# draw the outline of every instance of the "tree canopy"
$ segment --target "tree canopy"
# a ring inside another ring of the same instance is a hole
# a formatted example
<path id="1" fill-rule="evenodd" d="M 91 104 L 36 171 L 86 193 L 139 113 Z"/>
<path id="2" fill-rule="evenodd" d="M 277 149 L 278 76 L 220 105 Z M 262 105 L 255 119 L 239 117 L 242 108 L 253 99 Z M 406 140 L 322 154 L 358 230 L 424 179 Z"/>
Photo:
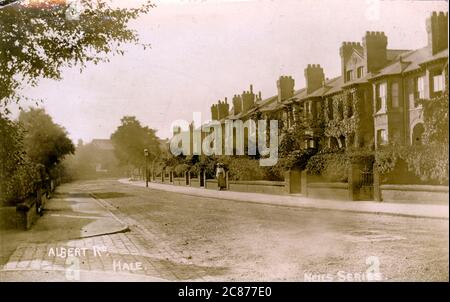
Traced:
<path id="1" fill-rule="evenodd" d="M 115 149 L 116 157 L 122 165 L 131 165 L 137 167 L 142 166 L 145 162 L 144 149 L 148 149 L 149 153 L 149 160 L 153 161 L 161 155 L 161 151 L 159 139 L 156 135 L 154 130 L 146 126 L 142 126 L 140 122 L 133 116 L 126 116 L 121 119 L 121 124 L 111 136 L 111 139 Z"/>
<path id="2" fill-rule="evenodd" d="M 139 38 L 136 31 L 128 27 L 130 20 L 135 19 L 141 14 L 148 12 L 154 5 L 149 2 L 137 8 L 116 8 L 105 0 L 78 0 L 81 9 L 78 15 L 72 18 L 68 14 L 68 10 L 74 7 L 68 7 L 65 0 L 39 0 L 35 1 L 25 1 L 5 7 L 0 10 L 0 114 L 9 112 L 8 105 L 12 102 L 18 102 L 24 99 L 21 90 L 26 86 L 36 86 L 41 78 L 58 80 L 62 79 L 62 72 L 65 67 L 80 67 L 80 72 L 90 63 L 108 62 L 110 55 L 124 54 L 123 44 L 132 43 L 147 46 L 139 43 Z"/>
<path id="3" fill-rule="evenodd" d="M 19 122 L 22 126 L 25 132 L 23 140 L 24 150 L 25 152 L 32 162 L 43 165 L 46 169 L 48 171 L 57 164 L 68 154 L 73 153 L 75 149 L 74 145 L 67 135 L 66 130 L 57 124 L 55 124 L 50 116 L 42 109 L 31 109 L 28 111 L 21 111 L 19 118 Z"/>

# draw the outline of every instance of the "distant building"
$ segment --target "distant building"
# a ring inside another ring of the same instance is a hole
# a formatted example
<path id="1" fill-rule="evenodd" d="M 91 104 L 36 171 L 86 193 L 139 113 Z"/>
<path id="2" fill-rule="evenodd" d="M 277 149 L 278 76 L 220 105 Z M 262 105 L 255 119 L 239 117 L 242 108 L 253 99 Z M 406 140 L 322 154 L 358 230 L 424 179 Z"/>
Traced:
<path id="1" fill-rule="evenodd" d="M 110 139 L 93 139 L 90 144 L 88 144 L 94 154 L 92 154 L 93 158 L 94 158 L 93 167 L 96 173 L 102 174 L 106 174 L 110 173 L 117 168 L 117 161 L 114 152 L 114 147 Z"/>

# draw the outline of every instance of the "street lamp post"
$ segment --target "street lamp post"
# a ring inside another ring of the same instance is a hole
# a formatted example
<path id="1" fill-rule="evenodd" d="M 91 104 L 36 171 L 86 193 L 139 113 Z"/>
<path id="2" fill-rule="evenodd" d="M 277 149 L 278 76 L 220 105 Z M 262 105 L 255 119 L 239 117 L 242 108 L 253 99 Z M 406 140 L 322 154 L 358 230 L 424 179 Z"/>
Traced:
<path id="1" fill-rule="evenodd" d="M 144 149 L 145 161 L 145 175 L 146 183 L 146 187 L 148 187 L 148 161 L 149 153 L 148 149 Z"/>

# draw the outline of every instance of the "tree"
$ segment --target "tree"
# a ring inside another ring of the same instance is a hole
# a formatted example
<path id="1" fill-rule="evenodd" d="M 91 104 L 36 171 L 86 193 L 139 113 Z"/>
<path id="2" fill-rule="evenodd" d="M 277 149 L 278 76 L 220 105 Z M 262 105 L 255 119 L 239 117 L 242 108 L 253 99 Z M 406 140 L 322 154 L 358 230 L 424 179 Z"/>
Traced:
<path id="1" fill-rule="evenodd" d="M 74 145 L 70 139 L 68 138 L 66 130 L 57 124 L 55 124 L 50 116 L 42 109 L 31 109 L 28 111 L 21 111 L 19 118 L 19 122 L 22 126 L 25 132 L 23 140 L 24 151 L 33 163 L 43 165 L 48 173 L 67 155 L 73 153 L 75 149 Z"/>
<path id="2" fill-rule="evenodd" d="M 285 130 L 282 136 L 279 149 L 279 153 L 281 157 L 277 164 L 278 168 L 287 169 L 294 168 L 305 169 L 309 158 L 313 156 L 317 151 L 313 149 L 304 148 L 304 140 L 309 137 L 304 133 L 308 128 L 304 122 L 298 122 L 292 128 Z"/>
<path id="3" fill-rule="evenodd" d="M 115 149 L 115 154 L 121 165 L 131 165 L 135 167 L 141 167 L 145 164 L 144 149 L 148 149 L 149 153 L 149 161 L 152 161 L 158 158 L 161 154 L 160 143 L 158 138 L 155 133 L 155 130 L 142 126 L 135 116 L 126 116 L 121 119 L 121 124 L 111 136 L 111 139 Z"/>
<path id="4" fill-rule="evenodd" d="M 442 94 L 427 100 L 419 100 L 423 107 L 424 127 L 424 132 L 422 136 L 422 144 L 414 145 L 406 150 L 404 156 L 410 170 L 412 171 L 424 181 L 437 181 L 441 184 L 448 184 L 449 176 L 449 126 L 448 124 L 449 120 L 448 112 L 449 108 L 448 73 L 446 73 L 446 82 L 445 89 Z"/>
<path id="5" fill-rule="evenodd" d="M 15 4 L 0 9 L 0 114 L 9 112 L 8 106 L 12 101 L 17 103 L 25 98 L 21 95 L 21 90 L 26 86 L 36 86 L 41 78 L 58 80 L 62 79 L 62 72 L 65 67 L 79 67 L 81 72 L 90 63 L 108 62 L 110 55 L 125 54 L 122 45 L 126 43 L 134 43 L 146 47 L 147 45 L 139 43 L 137 32 L 127 27 L 130 21 L 137 18 L 141 14 L 146 13 L 154 6 L 149 2 L 138 8 L 126 9 L 114 8 L 104 0 L 77 0 L 81 5 L 80 15 L 75 18 L 67 18 L 68 7 L 65 0 L 39 0 Z"/>

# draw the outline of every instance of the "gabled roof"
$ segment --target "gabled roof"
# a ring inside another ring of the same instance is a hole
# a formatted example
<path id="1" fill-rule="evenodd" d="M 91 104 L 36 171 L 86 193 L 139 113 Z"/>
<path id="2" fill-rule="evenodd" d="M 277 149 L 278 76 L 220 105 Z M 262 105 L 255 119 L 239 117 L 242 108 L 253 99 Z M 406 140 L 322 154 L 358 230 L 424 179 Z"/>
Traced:
<path id="1" fill-rule="evenodd" d="M 330 91 L 342 85 L 340 82 L 341 76 L 339 76 L 326 81 L 325 80 L 325 85 L 307 96 L 309 97 L 320 97 L 326 94 Z"/>
<path id="2" fill-rule="evenodd" d="M 372 77 L 372 73 L 367 73 L 362 77 L 351 80 L 346 82 L 341 85 L 342 88 L 348 87 L 354 85 L 366 83 L 368 83 L 369 79 Z"/>
<path id="3" fill-rule="evenodd" d="M 353 47 L 354 52 L 358 54 L 361 58 L 364 58 L 364 48 L 362 46 L 358 45 L 357 45 Z"/>
<path id="4" fill-rule="evenodd" d="M 374 74 L 372 78 L 378 78 L 383 76 L 394 75 L 408 72 L 420 69 L 421 65 L 432 61 L 448 57 L 448 49 L 442 51 L 434 55 L 431 54 L 431 50 L 429 46 L 427 46 L 422 48 L 404 53 L 399 54 L 393 62 L 384 68 L 379 71 L 378 73 Z"/>
<path id="5" fill-rule="evenodd" d="M 225 119 L 230 119 L 232 120 L 241 118 L 249 115 L 253 113 L 258 110 L 262 112 L 273 111 L 271 110 L 277 109 L 276 106 L 280 106 L 282 105 L 277 102 L 278 98 L 278 94 L 269 98 L 262 100 L 257 101 L 254 106 L 244 113 L 240 112 L 239 114 L 234 115 L 233 111 L 233 107 L 230 111 L 229 114 Z"/>
<path id="6" fill-rule="evenodd" d="M 262 100 L 261 100 L 255 104 L 255 106 L 248 111 L 248 113 L 252 113 L 258 110 L 258 109 L 260 110 L 268 106 L 271 106 L 275 100 L 276 102 L 278 98 L 278 96 L 276 95 L 269 98 Z"/>
<path id="7" fill-rule="evenodd" d="M 405 52 L 409 52 L 412 50 L 403 50 L 391 49 L 387 49 L 387 60 L 389 61 L 393 61 L 397 59 L 402 54 L 407 53 Z"/>
<path id="8" fill-rule="evenodd" d="M 260 105 L 259 103 L 257 109 L 262 112 L 265 112 L 277 110 L 283 105 L 278 102 L 278 96 L 276 95 L 274 96 L 263 101 L 262 101 Z"/>
<path id="9" fill-rule="evenodd" d="M 302 88 L 302 89 L 295 91 L 292 97 L 284 101 L 284 102 L 282 103 L 287 105 L 305 98 L 307 95 L 307 93 L 306 88 Z"/>
<path id="10" fill-rule="evenodd" d="M 431 57 L 424 61 L 419 64 L 421 65 L 434 61 L 446 58 L 448 59 L 448 48 L 436 54 L 431 56 Z"/>
<path id="11" fill-rule="evenodd" d="M 245 114 L 241 113 L 234 115 L 232 109 L 227 119 L 237 119 L 246 116 L 258 110 L 264 112 L 276 111 L 285 106 L 305 99 L 330 95 L 339 92 L 344 88 L 353 85 L 367 83 L 372 79 L 383 76 L 399 74 L 420 69 L 422 65 L 440 59 L 448 58 L 448 49 L 442 51 L 434 55 L 431 54 L 431 48 L 429 46 L 414 50 L 394 49 L 387 49 L 387 58 L 388 62 L 386 66 L 376 73 L 366 73 L 364 77 L 358 78 L 344 83 L 344 77 L 340 76 L 325 81 L 325 85 L 316 90 L 308 95 L 306 88 L 295 91 L 292 97 L 280 103 L 277 95 L 271 97 L 263 100 L 257 101 L 253 107 Z M 364 49 L 361 47 L 353 47 L 354 53 L 362 57 L 364 56 Z"/>

